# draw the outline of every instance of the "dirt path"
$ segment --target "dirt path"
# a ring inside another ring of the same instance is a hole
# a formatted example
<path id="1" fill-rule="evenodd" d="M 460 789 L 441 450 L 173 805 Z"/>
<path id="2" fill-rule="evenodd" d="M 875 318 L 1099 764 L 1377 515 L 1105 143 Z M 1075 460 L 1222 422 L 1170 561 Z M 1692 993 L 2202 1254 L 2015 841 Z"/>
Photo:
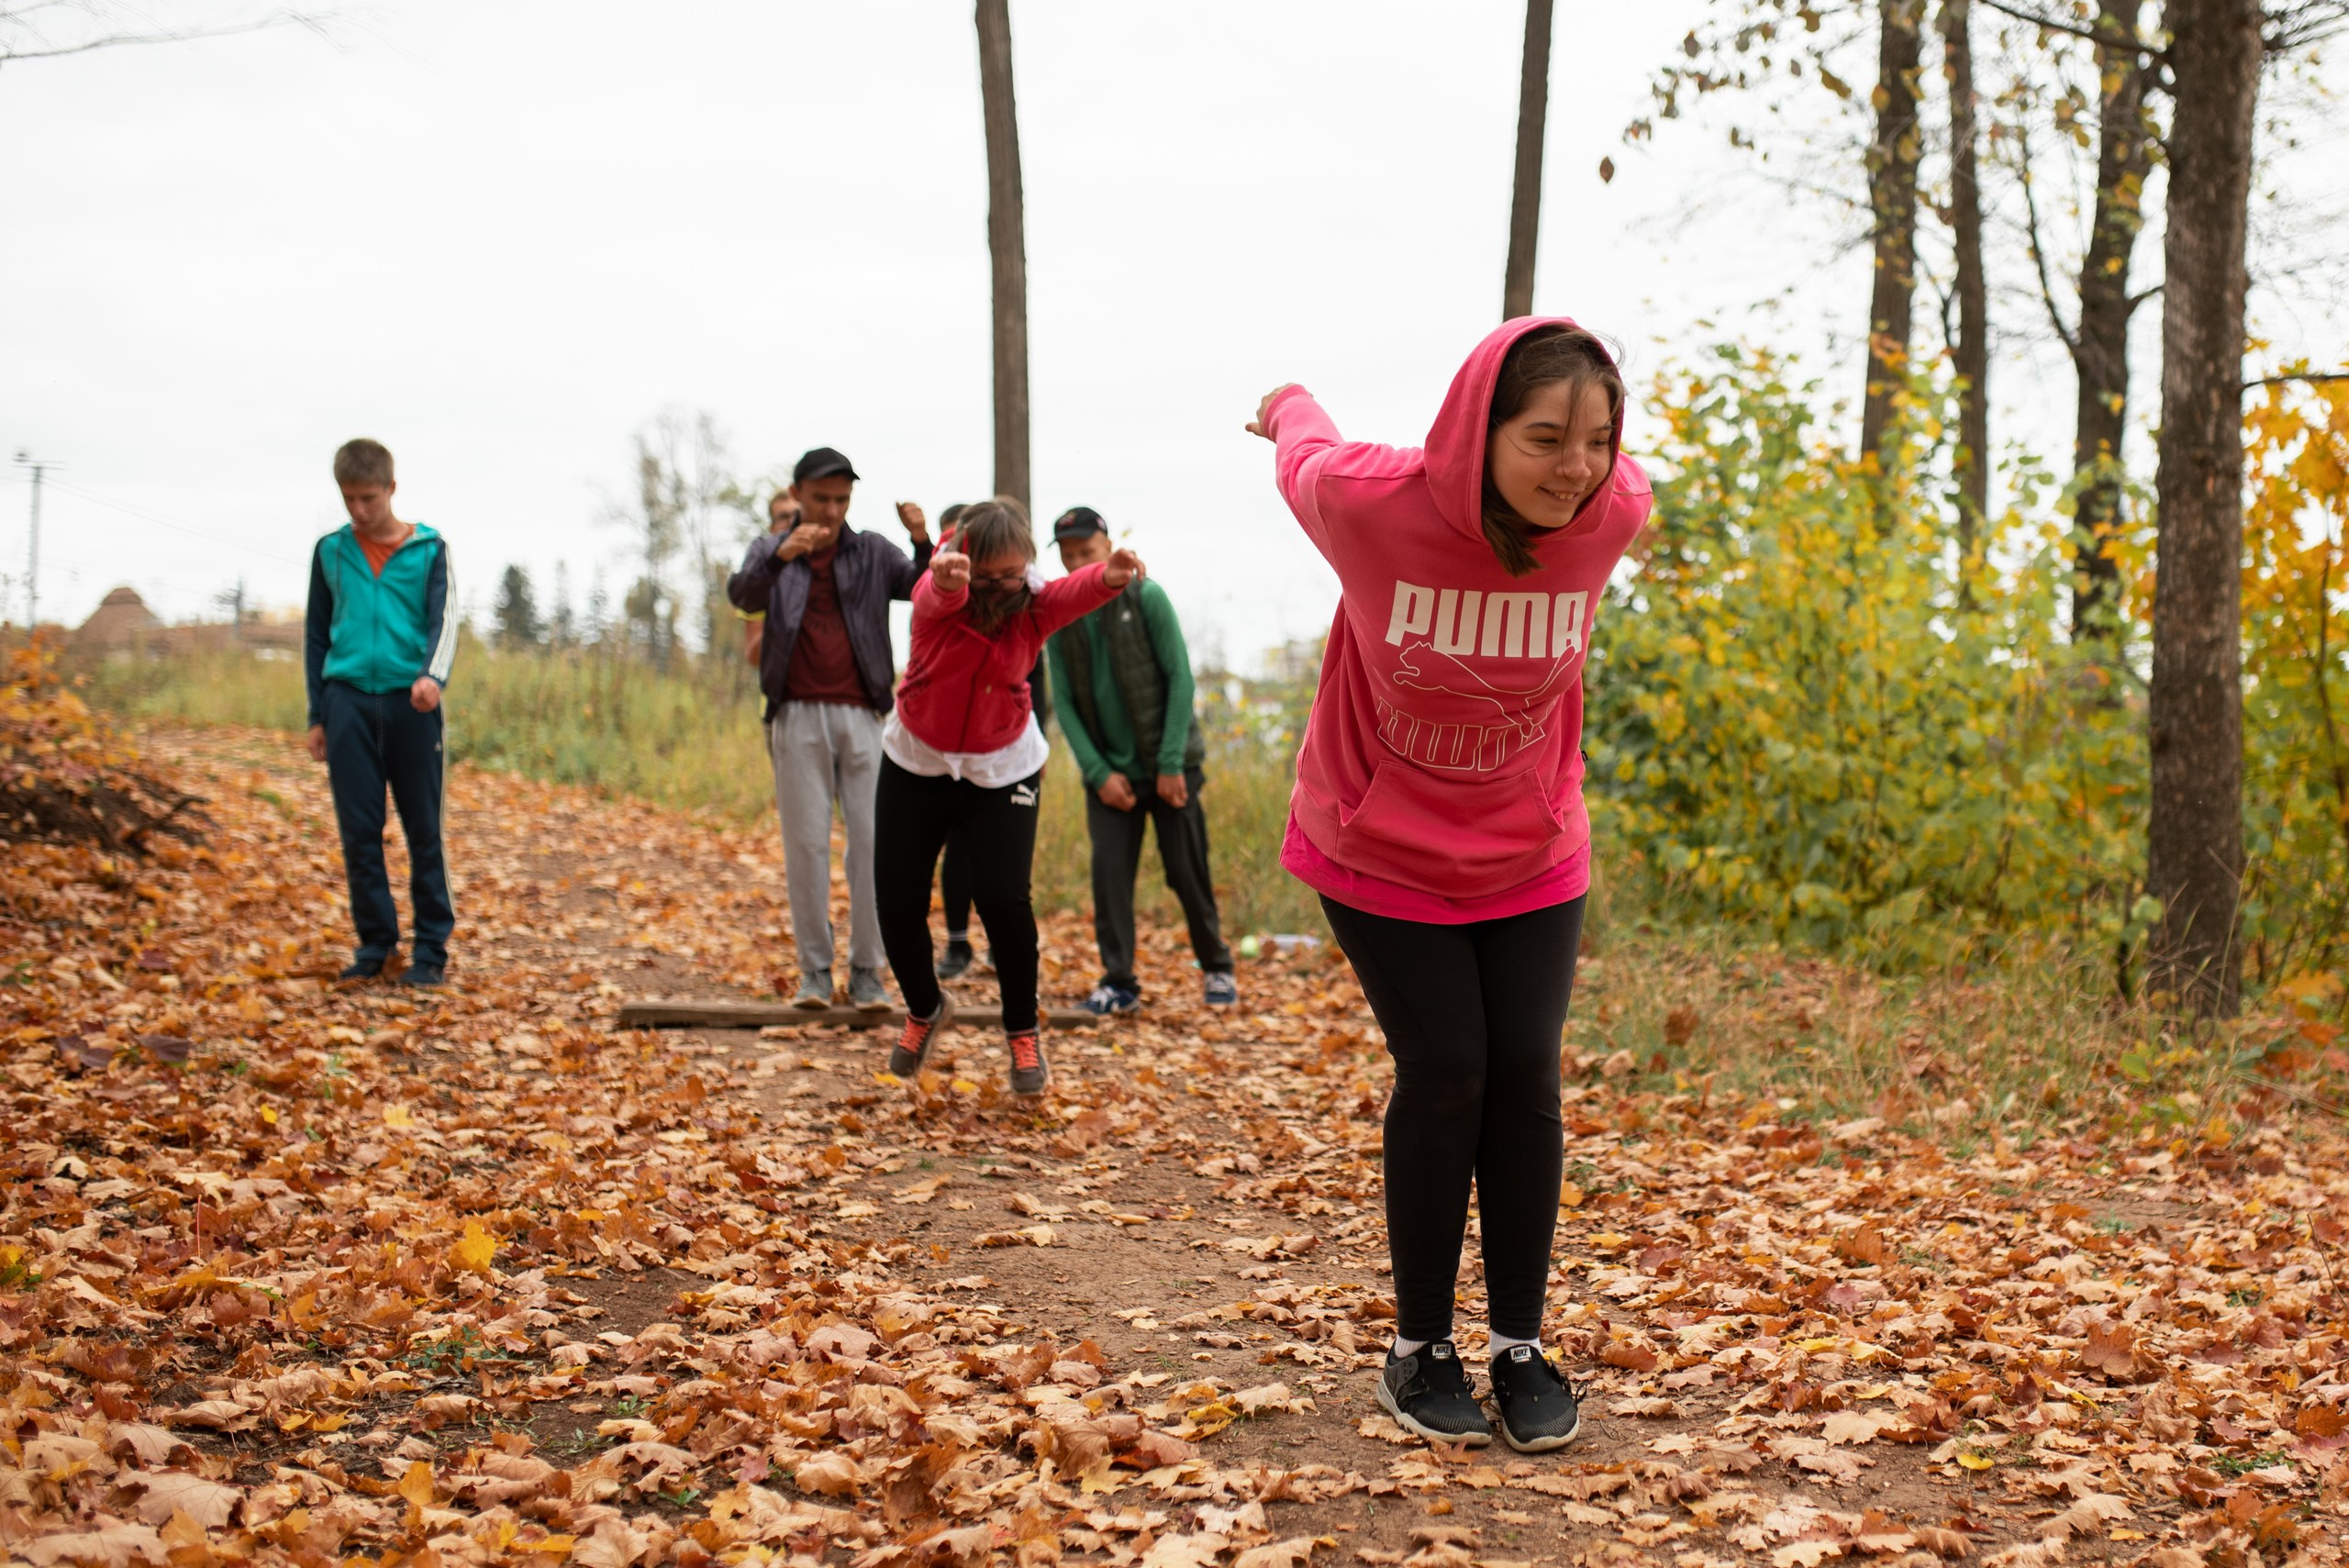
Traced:
<path id="1" fill-rule="evenodd" d="M 1550 1341 L 1588 1391 L 1589 1436 L 1563 1456 L 1441 1452 L 1402 1439 L 1368 1397 L 1391 1318 L 1376 1161 L 1386 1065 L 1357 989 L 1328 954 L 1246 965 L 1235 1015 L 1200 1009 L 1176 932 L 1145 933 L 1142 1018 L 1052 1039 L 1056 1081 L 1041 1109 L 1011 1101 L 982 984 L 922 1083 L 888 1079 L 882 1035 L 814 1029 L 615 1034 L 607 1022 L 625 995 L 763 995 L 792 971 L 773 844 L 579 795 L 461 773 L 451 807 L 462 920 L 449 997 L 322 985 L 341 941 L 328 819 L 317 776 L 271 737 L 173 736 L 155 747 L 206 782 L 228 826 L 212 858 L 104 893 L 147 926 L 83 922 L 25 865 L 14 929 L 85 944 L 17 1019 L 9 1235 L 35 1287 L 0 1296 L 18 1441 L 83 1441 L 85 1472 L 0 1471 L 0 1542 L 33 1562 L 131 1560 L 161 1552 L 534 1562 L 853 1561 L 1293 1564 L 1315 1556 L 1441 1568 L 1499 1561 L 1798 1563 L 1927 1555 L 2099 1562 L 2213 1545 L 2332 1562 L 2349 1394 L 2324 1247 L 2339 1169 L 2281 1140 L 2210 1162 L 2163 1140 L 1994 1146 L 1964 1160 L 1866 1122 L 1816 1127 L 1798 1106 L 1618 1092 L 1623 1061 L 1575 1055 Z M 1089 933 L 1065 917 L 1047 922 L 1047 989 L 1070 999 L 1091 983 Z M 161 1506 L 157 1473 L 203 1478 L 206 1512 Z M 1463 1344 L 1475 1365 L 1482 1285 L 1472 1257 L 1462 1276 Z M 52 1042 L 114 1051 L 105 1068 L 68 1073 Z M 158 1038 L 191 1040 L 195 1073 L 148 1059 Z"/>

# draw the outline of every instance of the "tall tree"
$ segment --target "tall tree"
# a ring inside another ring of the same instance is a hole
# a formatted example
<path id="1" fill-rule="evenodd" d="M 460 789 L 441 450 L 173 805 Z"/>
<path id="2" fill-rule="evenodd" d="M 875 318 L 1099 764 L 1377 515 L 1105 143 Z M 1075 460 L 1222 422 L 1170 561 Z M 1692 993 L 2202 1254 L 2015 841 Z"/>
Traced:
<path id="1" fill-rule="evenodd" d="M 1504 320 L 1531 314 L 1545 138 L 1547 89 L 1550 67 L 1553 0 L 1528 0 L 1521 64 L 1520 111 L 1516 144 L 1510 226 L 1504 293 Z"/>
<path id="2" fill-rule="evenodd" d="M 2151 941 L 2149 984 L 2208 1013 L 2232 1012 L 2240 990 L 2235 924 L 2244 862 L 2242 756 L 2241 590 L 2243 539 L 2243 363 L 2245 350 L 2246 242 L 2254 125 L 2266 17 L 2257 0 L 2171 0 L 2165 9 L 2174 109 L 2166 147 L 2169 172 L 2163 321 L 2163 410 L 2156 485 L 2159 517 L 2149 719 L 2151 773 L 2147 881 L 2165 910 Z"/>
<path id="3" fill-rule="evenodd" d="M 2131 293 L 2130 277 L 2136 240 L 2143 226 L 2143 190 L 2151 167 L 2152 142 L 2146 121 L 2146 90 L 2154 70 L 2139 39 L 2141 0 L 2099 0 L 2094 59 L 2099 77 L 2098 170 L 2091 227 L 2078 277 L 2079 311 L 2077 331 L 2065 335 L 2076 369 L 2076 574 L 2072 619 L 2075 639 L 2110 636 L 2118 599 L 2119 569 L 2105 545 L 2120 518 L 2125 477 L 2120 462 L 2128 409 L 2130 328 L 2133 314 L 2148 295 Z"/>
<path id="4" fill-rule="evenodd" d="M 536 602 L 534 587 L 526 568 L 510 562 L 501 576 L 493 612 L 498 646 L 507 651 L 520 651 L 537 647 L 545 638 L 545 628 Z"/>
<path id="5" fill-rule="evenodd" d="M 1971 0 L 1943 0 L 1940 14 L 1949 97 L 1951 175 L 1950 220 L 1955 256 L 1956 332 L 1953 350 L 1954 368 L 1960 380 L 1959 444 L 1955 467 L 1960 496 L 1959 536 L 1962 554 L 1971 557 L 1988 503 L 1988 361 L 1987 292 L 1977 152 L 1976 102 L 1971 41 Z"/>
<path id="6" fill-rule="evenodd" d="M 1915 284 L 1915 238 L 1920 151 L 1919 73 L 1923 0 L 1880 0 L 1877 84 L 1874 95 L 1876 132 L 1867 155 L 1874 269 L 1869 316 L 1869 344 L 1860 456 L 1879 453 L 1908 371 Z"/>
<path id="7" fill-rule="evenodd" d="M 1023 204 L 1008 0 L 977 0 L 976 17 L 989 192 L 988 235 L 992 273 L 993 385 L 996 493 L 1029 505 L 1030 485 L 1029 368 Z"/>

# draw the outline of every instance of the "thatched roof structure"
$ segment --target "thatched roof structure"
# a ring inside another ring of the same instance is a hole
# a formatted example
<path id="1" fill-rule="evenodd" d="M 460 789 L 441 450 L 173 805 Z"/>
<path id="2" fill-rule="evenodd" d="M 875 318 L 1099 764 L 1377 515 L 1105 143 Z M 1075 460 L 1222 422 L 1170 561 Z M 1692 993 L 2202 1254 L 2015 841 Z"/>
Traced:
<path id="1" fill-rule="evenodd" d="M 135 589 L 126 585 L 110 591 L 92 616 L 73 633 L 72 642 L 75 650 L 108 651 L 131 648 L 162 632 L 166 625 L 146 605 Z"/>

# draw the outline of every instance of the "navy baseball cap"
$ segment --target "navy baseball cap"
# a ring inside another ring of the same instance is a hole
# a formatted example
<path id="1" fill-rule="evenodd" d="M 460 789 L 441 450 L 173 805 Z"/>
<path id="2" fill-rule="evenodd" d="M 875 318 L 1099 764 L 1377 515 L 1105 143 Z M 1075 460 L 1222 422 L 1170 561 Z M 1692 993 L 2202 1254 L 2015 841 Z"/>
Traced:
<path id="1" fill-rule="evenodd" d="M 820 477 L 844 475 L 853 481 L 860 479 L 847 456 L 836 450 L 827 447 L 819 447 L 807 452 L 799 459 L 793 471 L 793 481 L 795 484 Z"/>
<path id="2" fill-rule="evenodd" d="M 1097 511 L 1085 506 L 1069 508 L 1057 519 L 1053 527 L 1052 537 L 1056 542 L 1083 539 L 1106 531 L 1106 525 Z"/>

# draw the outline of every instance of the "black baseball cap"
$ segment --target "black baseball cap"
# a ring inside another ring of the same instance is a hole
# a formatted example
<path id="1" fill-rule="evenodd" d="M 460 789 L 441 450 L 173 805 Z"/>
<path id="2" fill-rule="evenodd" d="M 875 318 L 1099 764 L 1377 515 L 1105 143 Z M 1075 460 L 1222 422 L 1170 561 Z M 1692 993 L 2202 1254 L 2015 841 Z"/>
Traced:
<path id="1" fill-rule="evenodd" d="M 807 452 L 799 459 L 793 471 L 793 484 L 797 484 L 816 478 L 841 474 L 855 482 L 859 477 L 847 456 L 836 450 L 829 447 L 818 447 Z"/>
<path id="2" fill-rule="evenodd" d="M 1106 531 L 1106 524 L 1097 511 L 1087 506 L 1074 506 L 1063 513 L 1053 525 L 1052 537 L 1056 542 L 1083 539 Z"/>

